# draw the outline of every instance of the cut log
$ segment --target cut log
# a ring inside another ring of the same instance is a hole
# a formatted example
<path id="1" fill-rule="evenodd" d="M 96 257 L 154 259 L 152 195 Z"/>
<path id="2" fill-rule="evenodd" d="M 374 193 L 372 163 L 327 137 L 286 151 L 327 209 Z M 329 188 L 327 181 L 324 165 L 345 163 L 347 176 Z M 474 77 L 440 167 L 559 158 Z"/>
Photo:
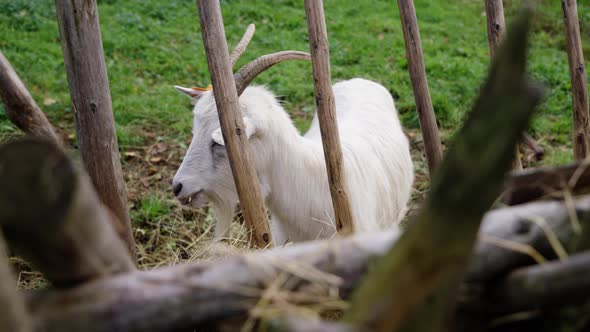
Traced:
<path id="1" fill-rule="evenodd" d="M 486 80 L 464 125 L 456 136 L 432 182 L 432 188 L 421 211 L 409 224 L 408 228 L 401 238 L 365 279 L 354 298 L 346 321 L 378 331 L 442 331 L 448 329 L 448 317 L 455 302 L 454 294 L 458 288 L 472 251 L 482 217 L 496 199 L 501 190 L 503 180 L 513 158 L 513 147 L 528 125 L 534 110 L 541 100 L 542 92 L 540 86 L 529 79 L 526 73 L 529 23 L 533 12 L 526 9 L 515 21 L 493 60 Z"/>
<path id="2" fill-rule="evenodd" d="M 322 142 L 335 218 L 337 232 L 341 235 L 346 235 L 354 232 L 352 211 L 349 194 L 346 188 L 343 166 L 343 160 L 334 99 L 331 82 L 330 61 L 329 47 L 322 0 L 305 0 L 304 4 L 306 13 L 313 72 L 316 105 L 321 134 Z"/>
<path id="3" fill-rule="evenodd" d="M 103 51 L 96 0 L 56 0 L 56 10 L 64 59 L 76 122 L 77 136 L 81 154 L 85 167 L 102 201 L 117 217 L 114 221 L 119 221 L 118 229 L 124 230 L 123 238 L 131 255 L 135 258 L 135 244 L 128 213 L 126 188 L 122 173 L 118 144 L 116 135 L 112 104 Z"/>
<path id="4" fill-rule="evenodd" d="M 201 29 L 221 128 L 241 207 L 243 211 L 245 222 L 250 231 L 253 244 L 259 248 L 272 247 L 272 239 L 268 221 L 268 217 L 264 206 L 256 172 L 250 152 L 247 138 L 240 133 L 245 133 L 243 120 L 241 115 L 238 96 L 228 49 L 219 0 L 197 0 Z"/>
<path id="5" fill-rule="evenodd" d="M 386 253 L 399 236 L 396 231 L 365 233 L 345 238 L 310 242 L 242 256 L 232 256 L 216 261 L 173 266 L 147 272 L 137 272 L 92 282 L 71 290 L 38 294 L 29 300 L 29 305 L 43 331 L 169 331 L 207 326 L 245 315 L 258 304 L 265 292 L 279 277 L 286 281 L 268 301 L 284 304 L 291 298 L 294 304 L 314 304 L 314 299 L 319 302 L 326 299 L 327 294 L 337 294 L 336 298 L 348 299 L 375 260 Z M 535 263 L 528 255 L 484 242 L 484 238 L 502 238 L 508 241 L 529 244 L 545 257 L 551 257 L 553 250 L 548 244 L 546 235 L 537 224 L 525 221 L 523 216 L 546 214 L 545 220 L 555 232 L 559 241 L 568 249 L 585 242 L 572 231 L 566 205 L 556 202 L 541 202 L 492 211 L 485 216 L 481 230 L 479 243 L 476 247 L 465 280 L 471 285 L 501 279 L 514 269 Z M 578 217 L 584 231 L 590 229 L 590 196 L 577 200 Z M 579 289 L 581 295 L 590 296 L 590 288 Z"/>
<path id="6" fill-rule="evenodd" d="M 134 266 L 127 251 L 111 225 L 109 214 L 100 202 L 87 176 L 77 169 L 62 150 L 52 143 L 31 139 L 26 139 L 6 144 L 0 148 L 0 225 L 11 248 L 15 253 L 24 257 L 36 268 L 41 271 L 50 282 L 58 287 L 71 287 L 97 278 L 134 270 Z"/>
<path id="7" fill-rule="evenodd" d="M 53 128 L 43 112 L 32 98 L 29 92 L 8 61 L 0 51 L 0 97 L 3 102 L 6 116 L 20 129 L 24 132 L 40 138 L 44 138 L 57 143 L 61 143 Z"/>
<path id="8" fill-rule="evenodd" d="M 17 285 L 12 273 L 8 259 L 2 232 L 0 232 L 0 311 L 0 331 L 21 332 L 27 332 L 32 331 L 32 326 L 24 300 L 16 290 Z"/>
<path id="9" fill-rule="evenodd" d="M 506 180 L 504 186 L 504 190 L 501 197 L 503 203 L 511 205 L 521 204 L 527 202 L 544 198 L 562 198 L 564 194 L 564 190 L 568 190 L 575 194 L 580 194 L 590 191 L 590 160 L 583 160 L 569 165 L 553 166 L 528 169 L 521 171 L 514 171 Z"/>
<path id="10" fill-rule="evenodd" d="M 424 142 L 425 151 L 430 175 L 437 169 L 441 162 L 443 157 L 442 145 L 430 94 L 427 79 L 422 49 L 420 33 L 414 4 L 413 0 L 398 0 L 398 4 L 406 48 L 406 56 L 408 61 L 410 77 L 412 84 L 413 92 Z"/>

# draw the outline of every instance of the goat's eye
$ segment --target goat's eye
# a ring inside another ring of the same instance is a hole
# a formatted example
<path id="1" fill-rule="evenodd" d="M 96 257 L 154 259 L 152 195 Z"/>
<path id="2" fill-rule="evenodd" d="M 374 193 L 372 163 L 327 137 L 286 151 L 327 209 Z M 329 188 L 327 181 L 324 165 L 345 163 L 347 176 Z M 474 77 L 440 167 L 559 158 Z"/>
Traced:
<path id="1" fill-rule="evenodd" d="M 219 144 L 213 140 L 212 139 L 210 146 L 211 149 L 213 149 L 222 145 Z"/>

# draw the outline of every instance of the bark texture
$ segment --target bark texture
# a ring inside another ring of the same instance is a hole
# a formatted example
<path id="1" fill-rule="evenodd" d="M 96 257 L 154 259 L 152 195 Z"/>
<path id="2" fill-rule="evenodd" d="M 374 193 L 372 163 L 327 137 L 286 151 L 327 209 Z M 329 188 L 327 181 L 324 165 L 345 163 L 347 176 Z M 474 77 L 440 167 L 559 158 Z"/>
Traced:
<path id="1" fill-rule="evenodd" d="M 56 0 L 56 10 L 65 64 L 76 122 L 77 136 L 81 154 L 85 167 L 102 201 L 117 217 L 117 227 L 131 254 L 135 258 L 135 243 L 128 213 L 126 188 L 122 173 L 118 144 L 116 135 L 112 104 L 103 51 L 97 6 L 96 0 Z"/>
<path id="2" fill-rule="evenodd" d="M 572 89 L 573 111 L 573 137 L 574 155 L 577 160 L 583 159 L 589 156 L 590 148 L 589 98 L 588 94 L 587 75 L 585 67 L 583 50 L 582 46 L 578 16 L 577 4 L 577 0 L 561 0 L 564 17 L 565 32 Z"/>
<path id="3" fill-rule="evenodd" d="M 400 13 L 409 67 L 410 78 L 412 82 L 413 91 L 425 148 L 429 171 L 431 176 L 441 163 L 443 157 L 442 146 L 428 85 L 423 56 L 420 33 L 413 0 L 398 0 L 398 5 Z"/>
<path id="4" fill-rule="evenodd" d="M 8 259 L 5 244 L 3 239 L 2 232 L 0 232 L 0 331 L 21 332 L 27 332 L 32 331 L 32 326 L 24 300 L 16 290 L 16 284 Z"/>
<path id="5" fill-rule="evenodd" d="M 236 319 L 238 324 L 266 296 L 266 301 L 283 305 L 287 302 L 300 305 L 313 304 L 314 299 L 325 299 L 326 294 L 335 294 L 344 299 L 349 299 L 375 261 L 387 253 L 400 237 L 396 230 L 376 233 L 364 233 L 345 238 L 312 242 L 239 256 L 232 256 L 213 261 L 166 267 L 152 271 L 136 272 L 94 281 L 66 291 L 39 293 L 29 299 L 29 307 L 45 331 L 172 331 L 210 326 Z M 481 289 L 503 279 L 514 269 L 523 268 L 535 263 L 528 254 L 491 243 L 487 239 L 495 238 L 530 246 L 544 257 L 551 258 L 556 254 L 540 224 L 528 221 L 527 216 L 544 215 L 547 224 L 570 254 L 586 248 L 580 244 L 590 244 L 585 234 L 590 227 L 590 197 L 582 197 L 576 203 L 577 216 L 584 231 L 581 235 L 573 231 L 567 206 L 558 202 L 543 202 L 527 204 L 488 212 L 484 218 L 476 246 L 464 277 L 459 298 L 463 299 L 482 294 Z M 277 297 L 268 297 L 269 289 L 280 278 L 285 281 L 278 290 Z M 474 301 L 479 309 L 486 311 L 488 298 L 478 296 Z M 503 298 L 506 302 L 489 302 L 496 306 L 512 307 L 511 298 Z M 579 296 L 590 296 L 590 288 L 580 288 Z M 586 279 L 587 275 L 578 274 L 579 278 Z M 538 308 L 532 301 L 529 308 Z"/>
<path id="6" fill-rule="evenodd" d="M 487 22 L 487 26 L 488 40 L 491 59 L 495 56 L 496 52 L 505 33 L 506 27 L 503 4 L 501 0 L 485 0 L 485 7 Z M 519 146 L 518 148 L 518 141 L 515 148 L 515 154 L 513 162 L 513 169 L 518 170 L 523 169 L 522 164 Z"/>
<path id="7" fill-rule="evenodd" d="M 85 282 L 119 273 L 134 271 L 134 265 L 123 243 L 117 235 L 111 225 L 110 215 L 100 202 L 87 176 L 76 167 L 59 147 L 49 142 L 35 139 L 27 139 L 10 143 L 0 147 L 0 226 L 11 248 L 15 253 L 24 257 L 55 286 L 62 288 L 73 287 Z"/>
<path id="8" fill-rule="evenodd" d="M 245 131 L 242 117 L 226 39 L 219 1 L 215 0 L 197 0 L 201 29 L 217 108 L 221 127 L 240 203 L 246 224 L 251 231 L 252 242 L 259 248 L 264 248 L 272 246 L 272 239 L 268 223 L 268 217 L 263 203 L 257 176 L 250 152 L 246 135 L 242 135 Z"/>
<path id="9" fill-rule="evenodd" d="M 14 124 L 25 133 L 59 143 L 61 143 L 53 128 L 43 112 L 32 98 L 29 92 L 8 61 L 0 51 L 0 98 L 4 105 L 5 113 L 10 120 Z"/>
<path id="10" fill-rule="evenodd" d="M 563 198 L 567 191 L 576 194 L 584 193 L 590 190 L 590 160 L 583 160 L 569 165 L 551 166 L 529 169 L 517 172 L 513 172 L 505 181 L 504 188 L 501 198 L 504 203 L 511 205 L 521 204 L 527 202 L 540 199 L 555 198 Z"/>
<path id="11" fill-rule="evenodd" d="M 312 59 L 313 74 L 317 111 L 321 134 L 324 154 L 325 158 L 331 195 L 334 209 L 336 228 L 339 234 L 344 235 L 354 233 L 352 210 L 349 196 L 347 192 L 344 173 L 342 151 L 336 116 L 335 103 L 331 81 L 329 48 L 322 0 L 307 0 L 304 2 L 307 18 L 307 22 L 309 35 L 310 51 Z"/>

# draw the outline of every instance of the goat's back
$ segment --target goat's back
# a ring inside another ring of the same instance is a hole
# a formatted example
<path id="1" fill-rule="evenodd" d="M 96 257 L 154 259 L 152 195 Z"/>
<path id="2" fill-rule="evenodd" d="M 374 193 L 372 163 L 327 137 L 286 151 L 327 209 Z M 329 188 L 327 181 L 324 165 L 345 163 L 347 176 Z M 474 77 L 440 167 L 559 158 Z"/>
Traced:
<path id="1" fill-rule="evenodd" d="M 343 153 L 346 177 L 357 230 L 364 231 L 381 229 L 398 223 L 405 214 L 414 178 L 414 169 L 409 149 L 409 142 L 402 129 L 392 96 L 381 84 L 364 79 L 357 78 L 336 83 L 333 87 L 338 124 Z M 321 140 L 319 125 L 316 114 L 305 137 L 314 140 Z"/>

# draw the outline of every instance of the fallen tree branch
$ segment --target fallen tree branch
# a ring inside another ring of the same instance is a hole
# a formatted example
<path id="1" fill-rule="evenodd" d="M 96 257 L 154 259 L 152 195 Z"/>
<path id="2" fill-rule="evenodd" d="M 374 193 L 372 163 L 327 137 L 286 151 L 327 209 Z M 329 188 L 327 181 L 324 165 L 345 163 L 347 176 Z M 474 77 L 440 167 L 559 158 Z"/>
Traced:
<path id="1" fill-rule="evenodd" d="M 69 159 L 61 149 L 52 143 L 35 139 L 25 139 L 0 146 L 0 226 L 11 248 L 17 254 L 21 255 L 29 261 L 49 279 L 55 286 L 70 287 L 96 278 L 134 270 L 134 266 L 127 251 L 111 226 L 109 213 L 104 209 L 89 180 Z"/>
<path id="2" fill-rule="evenodd" d="M 486 288 L 476 297 L 471 296 L 460 305 L 465 310 L 475 310 L 498 314 L 536 309 L 547 309 L 556 308 L 567 305 L 587 303 L 590 290 L 590 251 L 573 256 L 563 262 L 555 261 L 546 264 L 533 266 L 519 269 L 512 272 L 502 281 L 497 284 Z"/>
<path id="3" fill-rule="evenodd" d="M 530 256 L 485 240 L 486 237 L 492 237 L 515 243 L 529 246 L 548 259 L 556 258 L 557 254 L 548 239 L 548 235 L 541 226 L 551 230 L 557 241 L 563 245 L 568 253 L 572 253 L 589 249 L 590 245 L 590 196 L 585 196 L 575 202 L 575 213 L 582 224 L 582 232 L 576 232 L 570 218 L 570 212 L 564 202 L 537 202 L 520 205 L 510 208 L 498 209 L 488 212 L 484 217 L 480 231 L 479 238 L 474 250 L 474 255 L 471 260 L 465 278 L 466 282 L 486 284 L 498 279 L 514 269 L 532 264 L 536 261 Z"/>
<path id="4" fill-rule="evenodd" d="M 544 158 L 545 152 L 544 150 L 527 132 L 523 133 L 523 141 L 527 147 L 533 151 L 535 159 L 538 161 L 542 160 Z"/>
<path id="5" fill-rule="evenodd" d="M 152 271 L 134 272 L 88 283 L 74 289 L 38 294 L 29 300 L 29 307 L 43 331 L 168 331 L 203 327 L 246 315 L 258 305 L 263 295 L 278 280 L 283 280 L 274 298 L 266 299 L 272 303 L 292 303 L 291 309 L 296 305 L 315 305 L 317 301 L 325 304 L 327 295 L 347 299 L 363 278 L 369 266 L 389 249 L 399 236 L 396 231 L 366 233 L 342 239 L 310 242 L 242 256 L 231 256 L 215 262 L 196 263 L 167 267 Z M 565 205 L 557 202 L 544 202 L 518 206 L 489 212 L 484 219 L 480 235 L 501 237 L 511 241 L 527 243 L 547 257 L 551 257 L 552 250 L 547 242 L 545 234 L 537 224 L 523 220 L 523 216 L 546 214 L 546 221 L 566 248 L 574 248 L 581 240 L 580 236 L 568 230 L 571 226 Z M 475 249 L 466 278 L 468 283 L 485 283 L 505 277 L 512 269 L 534 263 L 524 254 L 480 242 Z M 578 200 L 576 204 L 579 219 L 584 230 L 590 229 L 590 196 Z M 580 290 L 581 295 L 590 292 L 589 288 Z"/>
<path id="6" fill-rule="evenodd" d="M 5 112 L 10 121 L 23 131 L 34 136 L 50 140 L 57 143 L 61 143 L 57 135 L 45 115 L 33 99 L 28 91 L 4 55 L 0 51 L 0 98 L 4 105 Z"/>
<path id="7" fill-rule="evenodd" d="M 30 319 L 23 299 L 16 291 L 16 282 L 13 276 L 7 257 L 7 254 L 2 234 L 0 231 L 0 312 L 0 331 L 23 332 L 31 331 Z"/>
<path id="8" fill-rule="evenodd" d="M 590 191 L 590 160 L 584 160 L 568 165 L 526 169 L 522 171 L 518 171 L 512 172 L 505 182 L 504 186 L 504 190 L 501 197 L 504 203 L 510 205 L 516 205 L 542 198 L 551 197 L 556 195 L 561 199 L 564 190 L 569 190 L 573 193 L 584 193 Z"/>

